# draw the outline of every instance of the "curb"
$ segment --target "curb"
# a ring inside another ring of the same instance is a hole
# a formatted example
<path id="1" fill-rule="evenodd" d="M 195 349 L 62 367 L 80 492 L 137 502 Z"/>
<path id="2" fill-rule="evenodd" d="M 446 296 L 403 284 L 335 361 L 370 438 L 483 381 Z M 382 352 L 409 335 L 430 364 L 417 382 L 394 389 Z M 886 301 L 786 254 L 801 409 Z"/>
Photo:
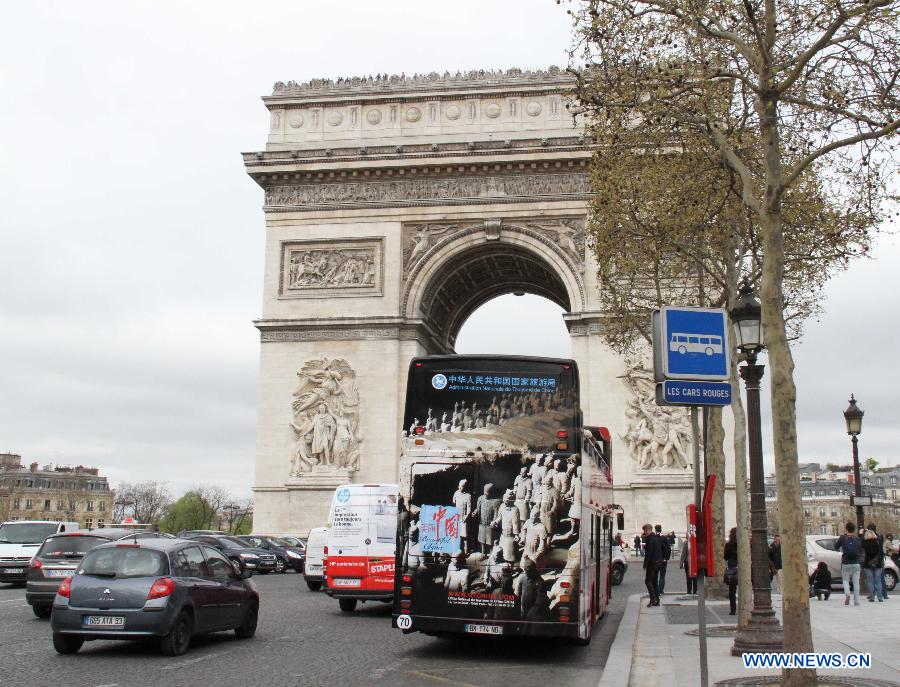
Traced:
<path id="1" fill-rule="evenodd" d="M 621 687 L 628 684 L 630 679 L 636 634 L 641 607 L 641 594 L 632 594 L 628 599 L 625 611 L 609 653 L 598 687 Z"/>

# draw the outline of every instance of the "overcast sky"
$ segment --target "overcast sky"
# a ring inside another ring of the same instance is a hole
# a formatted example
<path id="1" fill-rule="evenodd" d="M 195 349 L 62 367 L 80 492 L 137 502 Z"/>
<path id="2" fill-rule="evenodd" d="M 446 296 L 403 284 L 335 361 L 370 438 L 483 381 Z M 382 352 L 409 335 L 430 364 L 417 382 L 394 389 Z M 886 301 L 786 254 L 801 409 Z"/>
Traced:
<path id="1" fill-rule="evenodd" d="M 113 480 L 166 479 L 176 493 L 200 481 L 217 483 L 248 496 L 253 472 L 259 335 L 250 322 L 261 313 L 264 227 L 261 190 L 245 175 L 240 153 L 264 148 L 269 118 L 261 100 L 276 80 L 306 80 L 313 77 L 563 64 L 570 29 L 564 11 L 551 0 L 441 3 L 405 2 L 104 2 L 10 3 L 5 9 L 0 39 L 0 139 L 3 162 L 0 228 L 0 450 L 21 453 L 25 462 L 97 465 Z M 796 353 L 802 459 L 841 460 L 850 452 L 841 414 L 850 391 L 856 392 L 866 415 L 861 451 L 896 463 L 900 438 L 895 361 L 900 331 L 892 305 L 900 291 L 900 250 L 895 239 L 881 241 L 873 261 L 858 264 L 830 285 L 826 316 L 813 325 Z M 568 355 L 568 346 L 558 307 L 529 296 L 493 315 L 490 302 L 467 323 L 459 338 L 459 349 Z M 557 331 L 526 350 L 508 336 L 527 320 L 535 332 Z"/>

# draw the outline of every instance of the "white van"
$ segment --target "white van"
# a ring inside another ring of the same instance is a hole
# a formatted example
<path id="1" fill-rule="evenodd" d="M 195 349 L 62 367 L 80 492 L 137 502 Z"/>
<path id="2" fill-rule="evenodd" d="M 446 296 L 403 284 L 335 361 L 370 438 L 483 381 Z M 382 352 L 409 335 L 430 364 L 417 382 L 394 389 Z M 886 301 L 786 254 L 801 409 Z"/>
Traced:
<path id="1" fill-rule="evenodd" d="M 329 517 L 325 566 L 326 593 L 339 601 L 341 611 L 352 612 L 359 601 L 375 600 L 390 602 L 393 598 L 396 546 L 397 512 L 399 484 L 349 484 L 338 487 L 335 492 Z"/>
<path id="2" fill-rule="evenodd" d="M 50 521 L 10 521 L 0 524 L 0 582 L 9 583 L 25 583 L 27 570 L 31 560 L 47 537 L 62 532 L 78 530 L 80 526 L 78 522 Z"/>
<path id="3" fill-rule="evenodd" d="M 306 557 L 304 571 L 304 577 L 308 588 L 312 591 L 318 591 L 322 586 L 324 578 L 324 553 L 327 542 L 328 527 L 318 527 L 310 529 L 306 545 Z"/>

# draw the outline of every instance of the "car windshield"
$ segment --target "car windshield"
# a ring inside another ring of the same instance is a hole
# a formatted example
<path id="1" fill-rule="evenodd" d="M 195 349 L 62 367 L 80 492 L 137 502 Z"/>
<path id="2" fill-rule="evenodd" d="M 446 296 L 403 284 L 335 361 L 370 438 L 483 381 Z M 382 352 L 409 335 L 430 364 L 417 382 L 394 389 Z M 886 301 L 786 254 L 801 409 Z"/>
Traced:
<path id="1" fill-rule="evenodd" d="M 58 527 L 56 523 L 5 523 L 0 526 L 0 543 L 21 544 L 29 544 L 40 543 L 47 537 L 57 532 Z"/>
<path id="2" fill-rule="evenodd" d="M 53 558 L 80 558 L 88 551 L 99 544 L 104 543 L 109 540 L 103 538 L 86 535 L 64 535 L 48 538 L 40 549 L 37 555 L 42 557 Z"/>
<path id="3" fill-rule="evenodd" d="M 300 539 L 293 537 L 286 537 L 280 538 L 275 541 L 283 541 L 287 545 L 303 548 L 303 543 Z"/>
<path id="4" fill-rule="evenodd" d="M 169 571 L 168 561 L 165 555 L 157 551 L 144 549 L 130 545 L 119 545 L 115 547 L 96 549 L 86 555 L 78 572 L 80 574 L 103 577 L 118 578 L 147 577 L 166 575 Z"/>
<path id="5" fill-rule="evenodd" d="M 269 540 L 272 543 L 277 546 L 288 547 L 296 547 L 296 544 L 286 539 L 273 537 L 270 537 Z"/>

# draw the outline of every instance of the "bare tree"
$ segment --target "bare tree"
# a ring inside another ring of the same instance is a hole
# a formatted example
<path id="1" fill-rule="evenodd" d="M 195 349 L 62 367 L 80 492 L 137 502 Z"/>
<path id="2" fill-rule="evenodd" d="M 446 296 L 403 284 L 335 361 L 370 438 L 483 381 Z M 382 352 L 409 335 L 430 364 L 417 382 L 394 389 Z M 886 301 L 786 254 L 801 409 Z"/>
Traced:
<path id="1" fill-rule="evenodd" d="M 173 500 L 166 484 L 153 481 L 137 483 L 122 482 L 117 489 L 114 505 L 114 522 L 121 522 L 127 517 L 132 517 L 137 523 L 145 523 L 158 524 Z"/>
<path id="2" fill-rule="evenodd" d="M 594 114 L 611 143 L 644 145 L 657 152 L 669 145 L 672 132 L 688 131 L 709 141 L 738 180 L 742 205 L 758 224 L 762 257 L 760 280 L 763 322 L 771 379 L 776 471 L 784 557 L 785 593 L 783 599 L 785 649 L 792 652 L 812 651 L 797 451 L 796 398 L 784 289 L 787 261 L 784 201 L 811 169 L 830 182 L 829 192 L 845 196 L 847 205 L 879 220 L 888 198 L 884 173 L 897 170 L 891 157 L 900 122 L 897 80 L 900 73 L 900 32 L 896 31 L 900 0 L 855 0 L 823 4 L 820 0 L 728 0 L 711 4 L 679 0 L 588 0 L 575 5 L 576 42 L 573 54 L 585 68 L 579 71 L 579 98 Z M 792 687 L 816 684 L 815 670 L 791 670 L 784 672 L 784 683 Z M 813 237 L 828 239 L 819 227 L 810 226 Z M 749 141 L 742 138 L 749 129 L 755 134 Z"/>

